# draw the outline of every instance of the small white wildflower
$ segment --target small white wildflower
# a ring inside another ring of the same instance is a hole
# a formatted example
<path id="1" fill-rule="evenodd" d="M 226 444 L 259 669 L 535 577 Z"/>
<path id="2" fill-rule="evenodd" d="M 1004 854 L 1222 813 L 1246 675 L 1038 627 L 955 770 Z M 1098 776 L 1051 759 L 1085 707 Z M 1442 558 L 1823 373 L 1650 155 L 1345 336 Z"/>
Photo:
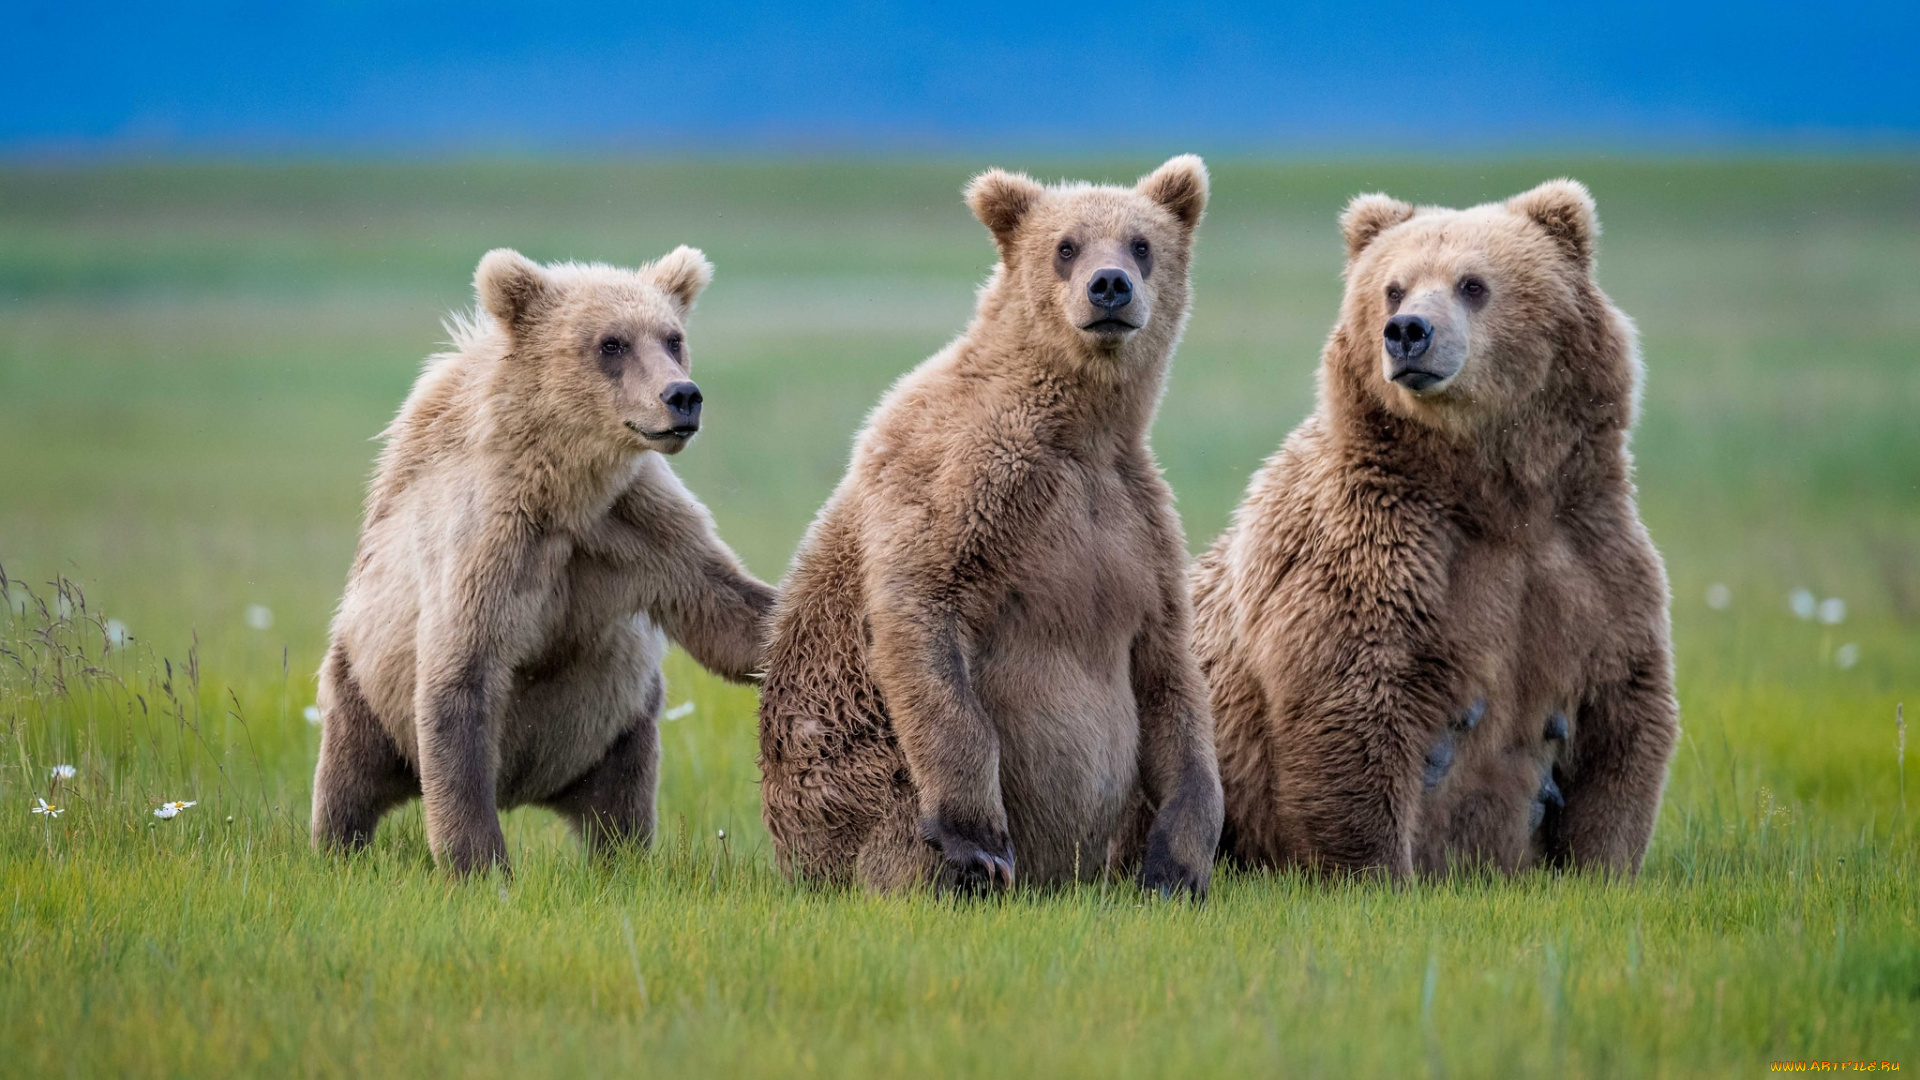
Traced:
<path id="1" fill-rule="evenodd" d="M 676 721 L 691 715 L 694 711 L 695 707 L 693 702 L 689 701 L 664 712 L 661 718 L 667 721 Z"/>
<path id="2" fill-rule="evenodd" d="M 717 838 L 721 840 L 725 840 L 727 835 L 724 828 L 717 830 Z"/>
<path id="3" fill-rule="evenodd" d="M 197 805 L 197 800 L 192 801 L 177 801 L 165 803 L 154 811 L 154 816 L 163 820 L 173 818 L 185 809 Z"/>
<path id="4" fill-rule="evenodd" d="M 31 812 L 37 815 L 44 815 L 50 817 L 57 817 L 64 812 L 64 808 L 53 806 L 47 803 L 45 799 L 36 799 L 37 805 L 31 808 Z"/>
<path id="5" fill-rule="evenodd" d="M 50 778 L 57 781 L 73 779 L 77 774 L 77 769 L 69 764 L 54 765 L 50 770 Z"/>
<path id="6" fill-rule="evenodd" d="M 1724 583 L 1713 583 L 1706 589 L 1705 602 L 1709 608 L 1715 610 L 1725 610 L 1730 607 L 1732 600 L 1731 590 Z"/>
<path id="7" fill-rule="evenodd" d="M 249 604 L 245 610 L 245 620 L 248 626 L 259 631 L 271 629 L 274 624 L 274 616 L 272 610 L 261 604 Z"/>
<path id="8" fill-rule="evenodd" d="M 1789 597 L 1790 608 L 1795 616 L 1804 620 L 1810 620 L 1815 616 L 1817 608 L 1817 600 L 1811 591 L 1803 588 L 1794 590 Z"/>
<path id="9" fill-rule="evenodd" d="M 321 724 L 323 717 L 322 711 L 317 704 L 306 706 L 303 711 L 303 715 L 306 721 L 310 724 L 317 725 Z"/>
<path id="10" fill-rule="evenodd" d="M 1835 650 L 1834 662 L 1837 667 L 1843 670 L 1850 669 L 1858 664 L 1862 652 L 1858 645 L 1853 643 L 1848 643 L 1840 646 Z"/>
<path id="11" fill-rule="evenodd" d="M 1819 605 L 1818 616 L 1821 622 L 1828 625 L 1837 625 L 1845 620 L 1847 609 L 1845 601 L 1836 597 L 1824 599 Z"/>
<path id="12" fill-rule="evenodd" d="M 126 624 L 119 619 L 108 619 L 105 625 L 105 637 L 110 648 L 124 648 L 130 639 Z"/>

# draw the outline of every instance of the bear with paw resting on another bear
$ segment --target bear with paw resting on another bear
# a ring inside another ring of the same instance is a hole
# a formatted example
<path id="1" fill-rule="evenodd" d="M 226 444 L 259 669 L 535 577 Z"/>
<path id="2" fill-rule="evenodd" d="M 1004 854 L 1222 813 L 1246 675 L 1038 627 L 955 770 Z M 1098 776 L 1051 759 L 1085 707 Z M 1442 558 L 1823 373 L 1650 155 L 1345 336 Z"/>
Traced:
<path id="1" fill-rule="evenodd" d="M 1340 320 L 1323 352 L 1319 406 L 1257 474 L 1230 528 L 1195 565 L 1196 649 L 1209 680 L 1227 809 L 1223 853 L 1242 863 L 1412 874 L 1479 862 L 1509 871 L 1535 864 L 1636 872 L 1649 842 L 1677 732 L 1664 567 L 1636 511 L 1627 443 L 1641 377 L 1634 329 L 1595 284 L 1596 212 L 1584 186 L 1560 179 L 1501 203 L 1454 211 L 1363 195 L 1346 209 L 1347 289 Z"/>
<path id="2" fill-rule="evenodd" d="M 1190 601 L 1183 533 L 1146 438 L 1189 307 L 1188 264 L 1208 189 L 1199 158 L 1177 157 L 1131 188 L 1071 184 L 1049 187 L 995 169 L 973 180 L 967 199 L 1001 254 L 964 335 L 904 377 L 885 397 L 858 438 L 849 471 L 803 540 L 776 611 L 760 713 L 764 811 L 782 869 L 803 878 L 897 888 L 928 882 L 970 890 L 1045 884 L 1137 866 L 1142 885 L 1161 892 L 1206 892 L 1218 839 L 1222 807 L 1204 685 L 1190 649 Z"/>
<path id="3" fill-rule="evenodd" d="M 702 253 L 685 246 L 636 271 L 593 264 L 538 265 L 505 248 L 487 254 L 475 272 L 480 311 L 453 324 L 454 350 L 434 358 L 386 434 L 359 544 L 319 680 L 323 730 L 311 825 L 316 847 L 362 847 L 388 808 L 423 796 L 428 843 L 438 863 L 464 873 L 507 861 L 497 810 L 521 804 L 547 805 L 569 819 L 592 849 L 613 842 L 646 842 L 653 833 L 664 654 L 669 636 L 717 674 L 742 682 L 763 667 L 762 621 L 775 597 L 717 537 L 711 517 L 665 462 L 699 430 L 702 396 L 690 377 L 685 318 L 713 273 Z"/>

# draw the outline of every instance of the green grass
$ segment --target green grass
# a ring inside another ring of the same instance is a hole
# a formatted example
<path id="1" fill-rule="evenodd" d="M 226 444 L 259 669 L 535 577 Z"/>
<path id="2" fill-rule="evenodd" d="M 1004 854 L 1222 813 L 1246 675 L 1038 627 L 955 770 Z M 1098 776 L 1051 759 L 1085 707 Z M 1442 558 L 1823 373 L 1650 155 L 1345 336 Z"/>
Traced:
<path id="1" fill-rule="evenodd" d="M 486 248 L 634 263 L 684 241 L 705 247 L 720 271 L 691 326 L 696 373 L 710 402 L 707 434 L 675 463 L 756 572 L 775 577 L 843 466 L 852 431 L 888 382 L 958 331 L 992 251 L 956 194 L 976 160 L 207 165 L 0 169 L 0 565 L 49 604 L 45 616 L 17 585 L 1 633 L 0 772 L 0 1075 L 656 1074 L 660 1075 L 1755 1074 L 1777 1058 L 1920 1060 L 1920 767 L 1896 759 L 1894 704 L 1920 705 L 1920 161 L 1602 159 L 1305 165 L 1220 162 L 1197 263 L 1197 305 L 1155 435 L 1196 548 L 1221 529 L 1251 470 L 1311 406 L 1314 362 L 1340 297 L 1337 209 L 1362 189 L 1453 205 L 1506 195 L 1565 172 L 1591 184 L 1606 222 L 1600 277 L 1642 328 L 1649 376 L 1638 453 L 1644 513 L 1670 564 L 1684 736 L 1646 873 L 1633 885 L 1542 875 L 1385 886 L 1225 874 L 1205 907 L 1165 906 L 1118 886 L 976 904 L 796 890 L 773 872 L 755 790 L 753 696 L 670 660 L 671 699 L 697 708 L 664 728 L 663 834 L 655 850 L 592 865 L 548 813 L 509 814 L 514 878 L 456 884 L 431 869 L 417 807 L 391 818 L 367 857 L 344 863 L 311 855 L 303 831 L 317 732 L 301 718 L 354 539 L 374 435 L 391 415 Z M 1130 179 L 1156 163 L 1003 161 L 1058 175 Z M 1785 598 L 1801 586 L 1849 605 L 1837 627 L 1795 619 Z M 103 650 L 106 618 L 131 630 L 131 647 Z M 200 803 L 169 822 L 150 810 L 175 797 Z M 55 821 L 27 813 L 42 795 L 67 808 Z M 271 630 L 246 625 L 247 604 L 273 610 Z M 1731 588 L 1728 610 L 1704 603 L 1712 583 Z M 49 785 L 54 763 L 77 765 L 74 781 Z M 85 589 L 60 606 L 56 576 Z"/>

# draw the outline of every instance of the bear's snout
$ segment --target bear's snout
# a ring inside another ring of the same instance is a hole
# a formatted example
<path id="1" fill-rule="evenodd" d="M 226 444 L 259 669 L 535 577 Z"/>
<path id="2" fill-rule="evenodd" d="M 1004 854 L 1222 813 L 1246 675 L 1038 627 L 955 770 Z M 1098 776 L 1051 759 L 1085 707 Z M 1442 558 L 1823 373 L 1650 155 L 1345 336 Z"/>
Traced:
<path id="1" fill-rule="evenodd" d="M 703 397 L 698 385 L 689 380 L 680 380 L 671 383 L 661 392 L 660 399 L 667 409 L 674 433 L 680 433 L 685 429 L 698 429 Z"/>
<path id="2" fill-rule="evenodd" d="M 1431 344 L 1433 333 L 1432 325 L 1427 319 L 1419 315 L 1403 314 L 1388 319 L 1384 332 L 1388 354 L 1400 361 L 1411 361 L 1423 355 Z"/>
<path id="3" fill-rule="evenodd" d="M 1088 283 L 1089 302 L 1106 313 L 1107 318 L 1113 318 L 1118 310 L 1127 306 L 1132 301 L 1134 288 L 1131 278 L 1123 269 L 1109 267 L 1096 271 Z"/>
<path id="4" fill-rule="evenodd" d="M 1428 319 L 1416 314 L 1398 314 L 1388 320 L 1383 332 L 1387 361 L 1387 376 L 1393 382 L 1415 392 L 1428 390 L 1445 381 L 1454 374 L 1442 357 L 1428 355 L 1434 340 L 1434 327 Z"/>

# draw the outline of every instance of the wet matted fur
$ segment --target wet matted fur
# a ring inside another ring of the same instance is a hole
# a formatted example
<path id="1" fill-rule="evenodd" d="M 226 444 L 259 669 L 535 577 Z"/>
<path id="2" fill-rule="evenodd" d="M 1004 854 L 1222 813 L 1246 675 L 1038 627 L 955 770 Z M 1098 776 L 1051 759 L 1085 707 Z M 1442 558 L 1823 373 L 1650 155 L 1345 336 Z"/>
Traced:
<path id="1" fill-rule="evenodd" d="M 320 675 L 323 732 L 311 823 L 316 847 L 364 845 L 387 809 L 423 794 L 429 844 L 438 862 L 464 872 L 507 860 L 497 810 L 522 804 L 548 805 L 569 819 L 588 843 L 648 840 L 653 828 L 658 756 L 656 724 L 664 692 L 661 663 L 669 636 L 715 673 L 742 681 L 763 667 L 763 621 L 775 592 L 748 574 L 715 533 L 711 516 L 676 478 L 663 455 L 681 450 L 697 427 L 684 335 L 685 319 L 712 270 L 699 251 L 683 247 L 635 272 L 598 265 L 539 266 L 506 249 L 489 253 L 476 270 L 477 312 L 454 323 L 454 350 L 433 358 L 389 430 L 370 493 L 363 532 Z"/>
<path id="2" fill-rule="evenodd" d="M 1538 862 L 1637 871 L 1650 837 L 1677 731 L 1664 568 L 1636 511 L 1627 443 L 1641 374 L 1633 327 L 1594 283 L 1593 258 L 1598 225 L 1590 195 L 1578 183 L 1557 180 L 1507 201 L 1461 211 L 1413 206 L 1378 195 L 1356 198 L 1342 219 L 1349 252 L 1346 301 L 1321 361 L 1319 406 L 1257 474 L 1232 526 L 1196 564 L 1196 647 L 1210 684 L 1228 816 L 1223 851 L 1244 863 L 1435 873 L 1462 861 L 1513 869 Z"/>
<path id="3" fill-rule="evenodd" d="M 849 471 L 804 538 L 777 605 L 760 715 L 764 810 L 780 865 L 793 876 L 889 889 L 935 880 L 952 887 L 1007 887 L 1014 879 L 1040 884 L 1089 879 L 1113 866 L 1139 866 L 1144 885 L 1166 891 L 1207 889 L 1222 813 L 1204 686 L 1192 656 L 1183 533 L 1146 438 L 1188 310 L 1188 261 L 1208 190 L 1204 165 L 1191 156 L 1173 159 L 1132 188 L 1071 184 L 1049 187 L 994 169 L 970 184 L 968 203 L 994 236 L 1002 260 L 980 292 L 976 316 L 960 338 L 899 380 L 859 434 Z M 1094 298 L 1116 299 L 1124 274 L 1128 303 L 1108 310 Z"/>

